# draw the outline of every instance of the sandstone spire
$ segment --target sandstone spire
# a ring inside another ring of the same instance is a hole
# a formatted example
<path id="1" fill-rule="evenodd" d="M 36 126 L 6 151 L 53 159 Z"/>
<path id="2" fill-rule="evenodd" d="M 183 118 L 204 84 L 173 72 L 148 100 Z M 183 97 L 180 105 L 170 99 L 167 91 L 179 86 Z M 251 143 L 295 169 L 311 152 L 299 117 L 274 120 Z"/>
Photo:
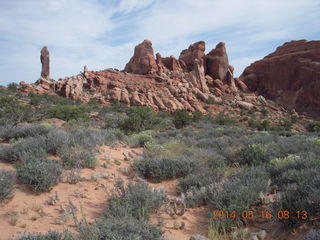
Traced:
<path id="1" fill-rule="evenodd" d="M 50 55 L 48 50 L 46 46 L 44 46 L 41 50 L 41 54 L 40 58 L 42 66 L 41 77 L 46 79 L 50 79 Z"/>

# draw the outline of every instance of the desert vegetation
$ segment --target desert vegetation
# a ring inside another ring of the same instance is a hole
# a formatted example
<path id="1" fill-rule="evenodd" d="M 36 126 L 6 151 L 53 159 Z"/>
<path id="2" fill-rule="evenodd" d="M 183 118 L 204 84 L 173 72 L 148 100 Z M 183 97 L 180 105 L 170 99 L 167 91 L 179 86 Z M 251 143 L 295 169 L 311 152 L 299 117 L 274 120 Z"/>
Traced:
<path id="1" fill-rule="evenodd" d="M 266 121 L 251 120 L 248 127 L 242 125 L 223 111 L 215 117 L 205 116 L 198 112 L 192 114 L 182 110 L 171 113 L 163 112 L 157 113 L 146 107 L 129 107 L 118 104 L 106 107 L 99 106 L 93 103 L 83 104 L 62 98 L 48 95 L 19 95 L 12 84 L 7 91 L 1 90 L 0 105 L 0 137 L 2 143 L 0 147 L 0 162 L 15 167 L 15 171 L 0 170 L 0 202 L 5 205 L 14 196 L 16 186 L 25 186 L 35 196 L 50 192 L 58 184 L 62 182 L 76 183 L 84 180 L 74 175 L 67 181 L 62 181 L 66 173 L 73 173 L 82 169 L 95 169 L 103 163 L 97 157 L 101 146 L 123 146 L 143 148 L 143 155 L 130 160 L 130 170 L 122 169 L 127 174 L 134 172 L 131 180 L 127 182 L 118 179 L 111 194 L 106 198 L 103 213 L 95 222 L 88 222 L 83 212 L 83 219 L 75 221 L 76 232 L 64 232 L 50 231 L 46 234 L 25 232 L 19 239 L 108 239 L 112 240 L 129 239 L 163 239 L 164 231 L 160 225 L 151 224 L 150 219 L 165 205 L 167 194 L 163 189 L 154 189 L 148 184 L 157 184 L 168 181 L 177 181 L 175 188 L 177 195 L 183 197 L 187 209 L 206 208 L 208 215 L 208 239 L 241 239 L 236 237 L 242 234 L 244 240 L 254 236 L 247 230 L 255 220 L 248 218 L 214 217 L 214 211 L 233 212 L 240 217 L 244 211 L 267 210 L 274 216 L 271 220 L 289 231 L 303 224 L 309 228 L 303 239 L 310 240 L 319 238 L 318 224 L 320 200 L 319 196 L 320 190 L 320 139 L 318 122 L 314 121 L 305 126 L 309 132 L 290 132 L 294 120 L 280 120 L 276 126 Z M 277 213 L 284 210 L 289 211 L 292 217 L 279 218 Z M 52 123 L 50 119 L 60 120 L 63 124 L 59 126 Z M 306 211 L 307 217 L 301 217 L 301 211 Z M 264 110 L 261 115 L 267 116 L 268 112 Z M 102 165 L 108 167 L 108 160 Z"/>

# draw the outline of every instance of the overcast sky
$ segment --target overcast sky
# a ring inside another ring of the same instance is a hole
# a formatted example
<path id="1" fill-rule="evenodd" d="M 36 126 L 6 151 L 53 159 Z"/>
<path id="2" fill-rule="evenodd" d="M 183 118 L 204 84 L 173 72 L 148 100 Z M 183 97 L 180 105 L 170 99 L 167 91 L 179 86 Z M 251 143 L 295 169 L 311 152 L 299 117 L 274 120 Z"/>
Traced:
<path id="1" fill-rule="evenodd" d="M 315 40 L 320 40 L 320 0 L 0 0 L 0 84 L 4 85 L 8 83 L 21 81 L 34 82 L 39 78 L 41 69 L 40 58 L 40 50 L 44 45 L 48 46 L 51 57 L 51 77 L 55 79 L 78 74 L 86 64 L 90 70 L 101 70 L 107 68 L 114 68 L 123 69 L 125 65 L 133 54 L 134 46 L 146 39 L 152 40 L 155 53 L 159 52 L 164 56 L 174 55 L 178 57 L 182 49 L 187 48 L 191 43 L 201 40 L 206 41 L 206 52 L 210 51 L 219 41 L 225 41 L 230 62 L 235 68 L 235 76 L 240 75 L 244 68 L 254 61 L 275 50 L 275 48 L 287 41 L 300 39 Z"/>

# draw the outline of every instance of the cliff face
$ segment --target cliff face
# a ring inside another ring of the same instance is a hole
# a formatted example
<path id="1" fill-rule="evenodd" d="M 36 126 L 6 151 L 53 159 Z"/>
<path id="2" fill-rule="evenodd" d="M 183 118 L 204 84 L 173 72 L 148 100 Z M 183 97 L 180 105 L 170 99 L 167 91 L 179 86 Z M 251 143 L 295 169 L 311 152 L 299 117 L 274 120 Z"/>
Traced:
<path id="1" fill-rule="evenodd" d="M 304 112 L 311 116 L 320 116 L 320 41 L 311 41 L 301 40 L 288 42 L 276 49 L 276 51 L 268 55 L 264 58 L 255 62 L 245 69 L 240 78 L 248 87 L 252 91 L 254 91 L 290 109 L 294 109 L 300 113 Z"/>

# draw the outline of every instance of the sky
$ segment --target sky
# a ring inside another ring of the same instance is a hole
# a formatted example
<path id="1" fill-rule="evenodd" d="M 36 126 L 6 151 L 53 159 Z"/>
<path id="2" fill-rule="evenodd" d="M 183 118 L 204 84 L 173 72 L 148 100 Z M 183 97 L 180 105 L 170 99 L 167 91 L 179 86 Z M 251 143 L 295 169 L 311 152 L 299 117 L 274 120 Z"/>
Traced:
<path id="1" fill-rule="evenodd" d="M 320 40 L 320 0 L 0 0 L 0 84 L 5 85 L 12 82 L 25 81 L 31 83 L 36 81 L 41 74 L 40 51 L 43 46 L 47 46 L 50 52 L 51 76 L 54 80 L 78 74 L 86 64 L 90 70 L 102 70 L 108 68 L 114 68 L 123 69 L 125 65 L 133 55 L 134 46 L 146 39 L 152 40 L 154 52 L 160 52 L 162 56 L 174 56 L 178 58 L 181 51 L 193 43 L 202 40 L 206 41 L 206 49 L 207 53 L 221 41 L 225 42 L 229 59 L 229 63 L 235 67 L 235 76 L 239 76 L 246 66 L 272 52 L 279 46 L 288 41 L 301 39 L 312 40 Z"/>

